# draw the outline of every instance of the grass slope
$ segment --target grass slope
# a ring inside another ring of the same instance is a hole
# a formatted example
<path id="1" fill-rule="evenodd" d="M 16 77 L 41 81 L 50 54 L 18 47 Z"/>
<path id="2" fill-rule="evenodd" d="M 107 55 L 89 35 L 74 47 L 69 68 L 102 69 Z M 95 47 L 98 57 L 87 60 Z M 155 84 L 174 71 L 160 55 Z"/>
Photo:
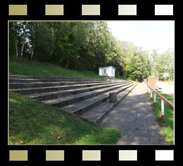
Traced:
<path id="1" fill-rule="evenodd" d="M 156 104 L 154 107 L 154 95 L 153 93 L 152 98 L 151 100 L 149 95 L 149 99 L 151 103 L 153 110 L 154 111 L 157 118 L 157 122 L 158 121 L 160 125 L 162 130 L 162 134 L 163 134 L 166 140 L 169 144 L 173 144 L 174 142 L 174 111 L 172 111 L 172 109 L 164 102 L 165 103 L 164 106 L 164 120 L 161 120 L 161 98 L 157 96 L 156 97 Z M 168 95 L 158 91 L 158 93 L 164 97 L 173 104 L 174 103 L 174 99 Z M 148 95 L 148 92 L 147 93 Z"/>
<path id="2" fill-rule="evenodd" d="M 120 131 L 108 128 L 103 128 L 85 120 L 73 115 L 48 106 L 38 101 L 32 100 L 19 94 L 13 92 L 9 92 L 9 145 L 16 145 L 23 144 L 21 145 L 52 144 L 73 144 L 77 145 L 102 144 L 115 144 L 118 140 L 120 136 Z"/>
<path id="3" fill-rule="evenodd" d="M 9 75 L 17 75 L 36 76 L 55 76 L 62 77 L 81 78 L 86 78 L 101 79 L 104 77 L 99 76 L 92 71 L 73 70 L 67 69 L 48 63 L 43 63 L 35 61 L 32 61 L 24 59 L 10 59 L 9 62 Z"/>
<path id="4" fill-rule="evenodd" d="M 174 82 L 162 82 L 165 84 L 174 85 Z"/>
<path id="5" fill-rule="evenodd" d="M 92 123 L 73 115 L 48 106 L 40 102 L 33 100 L 27 98 L 19 94 L 9 92 L 9 144 L 15 144 L 13 145 L 24 144 L 32 145 L 41 144 L 83 144 L 81 145 L 90 144 L 115 144 L 120 136 L 120 131 L 112 129 L 103 128 L 96 125 Z M 103 78 L 90 71 L 81 71 L 65 69 L 48 63 L 43 63 L 22 59 L 9 59 L 9 74 L 12 75 L 40 76 L 52 76 L 85 78 Z"/>
<path id="6" fill-rule="evenodd" d="M 174 85 L 174 81 L 158 81 L 158 83 L 169 84 L 170 85 Z"/>

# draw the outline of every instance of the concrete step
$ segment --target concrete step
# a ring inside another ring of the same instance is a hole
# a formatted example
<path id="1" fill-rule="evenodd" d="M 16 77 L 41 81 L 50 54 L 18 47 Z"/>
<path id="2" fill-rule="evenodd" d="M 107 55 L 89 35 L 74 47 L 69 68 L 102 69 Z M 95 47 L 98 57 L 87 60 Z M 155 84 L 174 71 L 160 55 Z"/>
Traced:
<path id="1" fill-rule="evenodd" d="M 114 86 L 120 84 L 126 84 L 124 83 L 118 83 L 114 84 L 110 83 L 110 84 L 108 83 L 104 85 L 102 85 L 94 86 L 94 85 L 91 87 L 87 87 L 75 89 L 63 90 L 51 92 L 38 93 L 27 95 L 26 96 L 33 99 L 41 101 L 45 100 L 49 100 L 54 98 L 58 98 L 66 96 L 75 95 L 81 93 L 92 91 L 99 89 L 101 89 Z"/>
<path id="2" fill-rule="evenodd" d="M 59 80 L 57 79 L 62 80 L 77 81 L 104 81 L 103 79 L 99 79 L 83 78 L 73 78 L 61 77 L 45 76 L 28 76 L 14 75 L 10 75 L 9 78 L 9 80 L 27 80 L 31 79 L 44 80 Z"/>
<path id="3" fill-rule="evenodd" d="M 96 106 L 103 102 L 104 102 L 109 99 L 109 94 L 110 92 L 114 92 L 118 93 L 122 91 L 131 86 L 133 85 L 131 84 L 129 85 L 125 85 L 121 87 L 116 89 L 109 92 L 104 93 L 102 94 L 89 99 L 72 104 L 69 105 L 61 108 L 61 110 L 63 110 L 73 114 L 80 115 Z"/>
<path id="4" fill-rule="evenodd" d="M 42 87 L 52 86 L 67 85 L 79 84 L 83 84 L 98 83 L 105 83 L 104 81 L 100 82 L 88 81 L 59 81 L 57 82 L 38 82 L 22 83 L 9 83 L 9 88 L 11 89 L 26 88 Z M 109 82 L 108 82 L 106 83 L 111 83 Z"/>
<path id="5" fill-rule="evenodd" d="M 91 87 L 100 85 L 104 85 L 109 84 L 109 85 L 112 83 L 106 82 L 103 82 L 99 83 L 94 83 L 80 84 L 64 85 L 60 86 L 56 86 L 40 87 L 28 88 L 14 89 L 10 89 L 10 91 L 13 91 L 20 94 L 24 95 L 28 95 L 37 93 L 50 92 L 63 90 L 74 89 L 82 88 L 87 87 Z"/>
<path id="6" fill-rule="evenodd" d="M 44 102 L 46 104 L 56 107 L 60 108 L 65 106 L 68 105 L 84 100 L 88 99 L 106 92 L 111 91 L 113 90 L 121 87 L 125 85 L 121 84 L 119 85 L 117 85 L 109 88 L 99 89 L 94 91 L 81 93 L 76 95 L 67 96 L 63 98 L 59 98 L 51 100 L 46 100 L 41 102 Z"/>
<path id="7" fill-rule="evenodd" d="M 9 86 L 10 89 L 26 88 L 42 87 L 52 86 L 67 85 L 83 84 L 87 84 L 92 83 L 87 81 L 83 82 L 79 81 L 77 82 L 39 82 L 23 83 L 10 83 Z"/>
<path id="8" fill-rule="evenodd" d="M 109 96 L 109 92 L 105 92 L 105 93 L 99 95 L 85 100 L 83 101 L 78 102 L 74 104 L 71 104 L 67 106 L 65 106 L 61 108 L 60 109 L 73 114 L 79 115 L 83 114 L 83 113 L 88 111 L 93 108 L 94 108 L 101 103 L 102 103 L 108 100 Z M 116 92 L 117 94 L 122 91 L 126 89 L 127 88 L 131 87 L 134 84 L 128 84 L 130 85 L 125 85 L 116 89 L 111 90 L 110 92 Z"/>
<path id="9" fill-rule="evenodd" d="M 126 97 L 137 84 L 138 83 L 135 83 L 131 86 L 130 86 L 117 94 L 117 102 L 113 103 L 110 103 L 108 98 L 105 102 L 104 102 L 100 104 L 99 104 L 95 107 L 86 112 L 79 116 L 90 121 L 95 122 L 93 123 L 99 124 L 111 111 L 120 101 Z"/>
<path id="10" fill-rule="evenodd" d="M 104 82 L 104 80 L 76 80 L 62 79 L 11 79 L 10 78 L 9 83 L 25 83 L 38 82 L 42 83 L 47 82 L 90 82 L 88 81 L 93 82 Z"/>

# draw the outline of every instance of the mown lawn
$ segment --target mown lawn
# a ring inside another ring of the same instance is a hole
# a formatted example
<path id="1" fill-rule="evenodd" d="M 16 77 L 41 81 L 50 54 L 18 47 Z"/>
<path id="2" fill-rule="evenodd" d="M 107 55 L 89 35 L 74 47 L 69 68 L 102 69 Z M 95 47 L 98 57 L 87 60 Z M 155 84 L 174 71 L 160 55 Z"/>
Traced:
<path id="1" fill-rule="evenodd" d="M 149 95 L 149 99 L 151 103 L 154 113 L 155 112 L 157 119 L 157 120 L 159 123 L 161 127 L 162 131 L 163 134 L 166 140 L 169 144 L 174 144 L 174 111 L 164 102 L 165 103 L 164 106 L 164 120 L 161 120 L 161 98 L 157 96 L 156 97 L 156 104 L 154 107 L 154 94 L 153 92 L 152 98 L 151 100 Z M 163 93 L 164 92 L 161 92 L 157 91 L 158 93 L 164 97 L 173 104 L 174 104 L 174 99 L 168 95 Z"/>
<path id="2" fill-rule="evenodd" d="M 38 101 L 33 100 L 29 99 L 24 96 L 15 93 L 10 91 L 9 94 L 9 144 L 17 145 L 21 144 L 22 145 L 59 144 L 89 145 L 90 144 L 115 144 L 120 136 L 120 131 L 114 129 L 106 128 L 101 127 L 90 122 L 73 115 L 57 109 L 46 105 Z M 41 76 L 54 76 L 76 78 L 103 78 L 91 71 L 71 70 L 67 69 L 47 63 L 42 63 L 34 61 L 23 59 L 9 59 L 9 75 Z"/>
<path id="3" fill-rule="evenodd" d="M 165 84 L 174 85 L 174 82 L 162 82 Z"/>
<path id="4" fill-rule="evenodd" d="M 101 79 L 104 78 L 100 76 L 91 71 L 73 70 L 67 69 L 48 63 L 42 63 L 40 62 L 23 59 L 9 59 L 9 75 L 16 75 L 35 76 L 55 76 L 62 77 L 81 78 L 90 78 L 97 79 Z"/>
<path id="5" fill-rule="evenodd" d="M 27 145 L 58 144 L 56 145 L 63 144 L 86 145 L 93 144 L 115 144 L 118 140 L 120 136 L 120 131 L 114 129 L 106 128 L 101 127 L 94 124 L 71 114 L 59 110 L 46 105 L 38 101 L 32 100 L 26 97 L 16 93 L 10 91 L 9 94 L 9 145 Z"/>
<path id="6" fill-rule="evenodd" d="M 158 81 L 158 83 L 169 84 L 170 85 L 174 85 L 174 81 Z"/>

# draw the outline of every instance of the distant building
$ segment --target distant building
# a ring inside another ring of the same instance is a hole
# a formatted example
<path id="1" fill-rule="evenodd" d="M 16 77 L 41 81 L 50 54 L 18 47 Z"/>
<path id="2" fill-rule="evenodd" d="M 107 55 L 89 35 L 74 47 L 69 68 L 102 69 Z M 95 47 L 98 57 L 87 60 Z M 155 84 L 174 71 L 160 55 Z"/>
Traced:
<path id="1" fill-rule="evenodd" d="M 165 70 L 165 72 L 163 74 L 163 78 L 166 80 L 170 77 L 169 70 Z"/>
<path id="2" fill-rule="evenodd" d="M 109 67 L 99 67 L 99 74 L 100 76 L 104 76 L 106 78 L 110 78 L 111 79 L 115 78 L 115 67 L 111 66 L 107 66 Z"/>
<path id="3" fill-rule="evenodd" d="M 168 77 L 169 75 L 168 71 L 167 73 L 166 71 L 163 75 L 163 77 Z"/>

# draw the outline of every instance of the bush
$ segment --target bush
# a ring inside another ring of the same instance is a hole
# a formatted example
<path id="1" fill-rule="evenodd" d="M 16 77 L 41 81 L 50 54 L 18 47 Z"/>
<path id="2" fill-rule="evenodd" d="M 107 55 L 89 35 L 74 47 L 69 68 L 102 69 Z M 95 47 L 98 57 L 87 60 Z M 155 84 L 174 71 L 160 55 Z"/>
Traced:
<path id="1" fill-rule="evenodd" d="M 130 77 L 128 77 L 127 80 L 132 80 L 132 78 Z"/>

